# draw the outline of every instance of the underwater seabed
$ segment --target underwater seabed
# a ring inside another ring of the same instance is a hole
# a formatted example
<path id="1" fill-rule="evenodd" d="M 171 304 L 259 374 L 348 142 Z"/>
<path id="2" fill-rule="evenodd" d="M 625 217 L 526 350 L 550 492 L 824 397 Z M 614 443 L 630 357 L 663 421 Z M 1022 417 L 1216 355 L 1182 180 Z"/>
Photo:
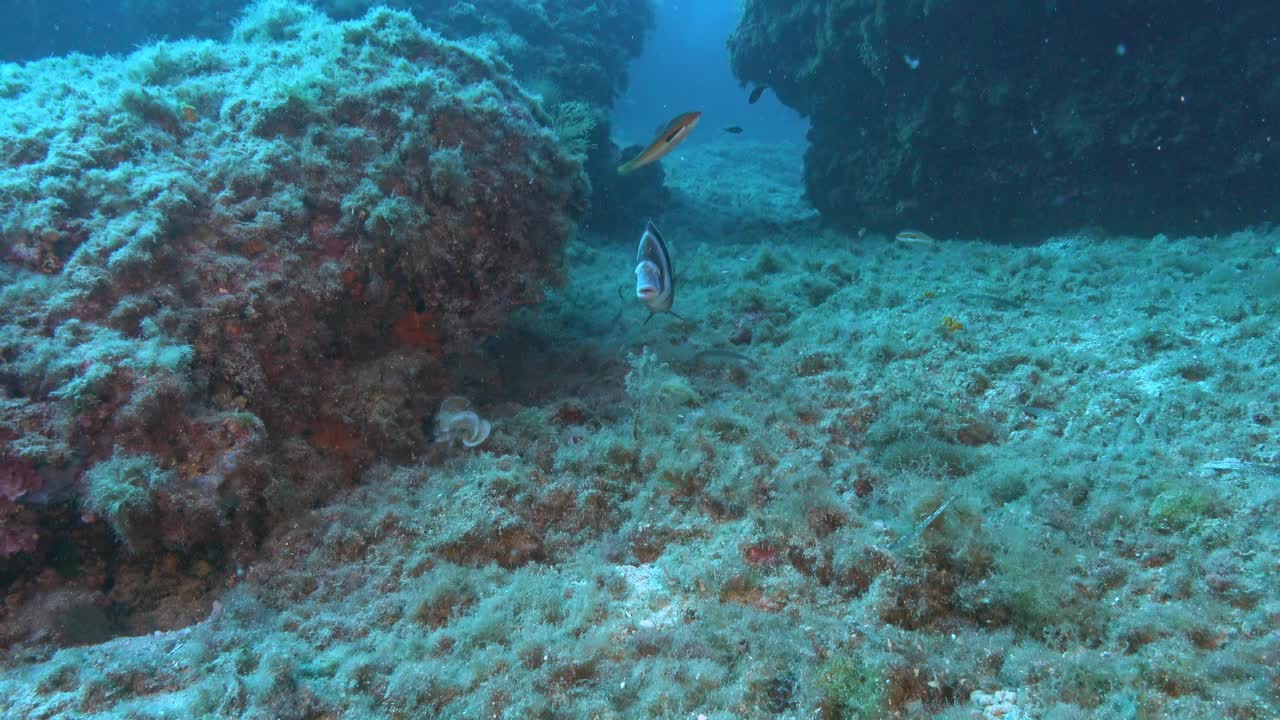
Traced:
<path id="1" fill-rule="evenodd" d="M 456 445 L 441 464 L 373 467 L 363 484 L 278 532 L 205 620 L 185 629 L 9 658 L 0 677 L 2 717 L 683 718 L 1272 718 L 1280 716 L 1280 504 L 1278 344 L 1280 233 L 1245 231 L 1221 238 L 1063 236 L 1026 248 L 965 239 L 906 245 L 882 236 L 851 238 L 822 229 L 799 197 L 799 151 L 727 139 L 682 148 L 663 161 L 677 204 L 659 223 L 675 257 L 678 318 L 648 315 L 633 296 L 634 236 L 580 238 L 567 248 L 568 282 L 494 344 L 494 360 L 473 369 L 475 410 L 492 423 L 492 435 L 475 449 Z"/>

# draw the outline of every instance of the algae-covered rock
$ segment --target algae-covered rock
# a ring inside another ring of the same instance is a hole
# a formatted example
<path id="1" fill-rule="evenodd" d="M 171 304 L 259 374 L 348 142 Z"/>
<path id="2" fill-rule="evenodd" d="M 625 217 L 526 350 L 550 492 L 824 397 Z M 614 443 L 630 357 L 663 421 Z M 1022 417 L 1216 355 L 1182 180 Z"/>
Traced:
<path id="1" fill-rule="evenodd" d="M 1089 225 L 1146 236 L 1158 232 L 1204 234 L 1276 218 L 1270 190 L 1280 177 L 1275 127 L 1266 120 L 1280 111 L 1280 57 L 1270 48 L 1280 9 L 1273 2 L 1234 2 L 1228 11 L 1213 1 L 1182 3 L 1172 12 L 1141 1 L 1064 3 L 844 0 L 749 0 L 730 44 L 733 69 L 742 82 L 770 85 L 780 100 L 813 120 L 805 174 L 807 196 L 828 220 L 850 229 L 865 227 L 891 233 L 910 226 L 938 235 L 976 235 L 1028 239 Z"/>
<path id="2" fill-rule="evenodd" d="M 312 5 L 336 19 L 355 19 L 377 6 L 407 11 L 433 31 L 453 40 L 482 37 L 511 62 L 521 81 L 536 82 L 538 93 L 551 86 L 563 99 L 576 99 L 607 107 L 626 84 L 627 63 L 640 53 L 644 37 L 654 24 L 654 4 L 649 0 L 625 0 L 603 3 L 590 0 L 487 0 L 483 2 L 438 2 L 434 0 L 320 0 Z M 121 0 L 119 13 L 100 16 L 85 12 L 81 4 L 70 2 L 22 3 L 13 9 L 7 30 L 0 30 L 0 60 L 24 60 L 53 54 L 123 52 L 158 38 L 221 38 L 250 2 L 246 0 Z M 59 33 L 31 32 L 31 28 L 59 26 Z"/>
<path id="3" fill-rule="evenodd" d="M 382 8 L 340 23 L 307 6 L 275 0 L 251 6 L 227 42 L 187 41 L 146 46 L 124 57 L 73 56 L 0 67 L 0 393 L 0 424 L 45 491 L 23 499 L 23 523 L 34 513 L 79 531 L 109 524 L 132 545 L 204 552 L 226 567 L 245 559 L 271 521 L 330 495 L 375 457 L 406 456 L 427 443 L 421 423 L 450 381 L 446 360 L 500 330 L 511 311 L 540 302 L 544 286 L 559 280 L 561 248 L 585 208 L 586 183 L 579 160 L 563 150 L 546 114 L 487 46 L 446 40 L 404 12 Z M 113 457 L 147 457 L 149 482 L 102 483 Z M 33 559 L 63 532 L 42 532 Z"/>

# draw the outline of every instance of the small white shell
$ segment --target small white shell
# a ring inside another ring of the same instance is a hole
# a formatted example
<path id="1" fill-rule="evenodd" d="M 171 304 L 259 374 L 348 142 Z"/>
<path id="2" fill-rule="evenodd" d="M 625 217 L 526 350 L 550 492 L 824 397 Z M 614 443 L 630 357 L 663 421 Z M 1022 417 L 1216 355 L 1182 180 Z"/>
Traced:
<path id="1" fill-rule="evenodd" d="M 491 433 L 491 424 L 470 409 L 470 401 L 458 396 L 451 396 L 444 399 L 435 417 L 435 425 L 434 438 L 435 442 L 452 442 L 459 439 L 466 447 L 475 447 L 483 443 Z"/>

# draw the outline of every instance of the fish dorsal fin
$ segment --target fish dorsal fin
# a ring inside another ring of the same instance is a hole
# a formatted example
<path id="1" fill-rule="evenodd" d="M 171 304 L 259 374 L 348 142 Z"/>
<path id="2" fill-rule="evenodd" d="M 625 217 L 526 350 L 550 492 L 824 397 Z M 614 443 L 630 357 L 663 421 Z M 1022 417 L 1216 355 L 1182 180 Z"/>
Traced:
<path id="1" fill-rule="evenodd" d="M 661 233 L 651 219 L 646 222 L 646 234 L 652 234 L 656 240 L 656 244 L 663 261 L 663 269 L 667 274 L 669 283 L 674 281 L 675 273 L 674 264 L 671 259 L 669 250 Z"/>

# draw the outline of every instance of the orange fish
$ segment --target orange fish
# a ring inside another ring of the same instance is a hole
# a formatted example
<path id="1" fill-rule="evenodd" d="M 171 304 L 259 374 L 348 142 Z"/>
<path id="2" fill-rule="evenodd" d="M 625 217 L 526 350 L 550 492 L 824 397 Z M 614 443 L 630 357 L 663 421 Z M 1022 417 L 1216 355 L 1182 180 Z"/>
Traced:
<path id="1" fill-rule="evenodd" d="M 701 116 L 701 112 L 686 112 L 671 120 L 647 148 L 634 158 L 617 168 L 618 174 L 625 174 L 661 159 L 683 141 L 694 128 Z"/>

